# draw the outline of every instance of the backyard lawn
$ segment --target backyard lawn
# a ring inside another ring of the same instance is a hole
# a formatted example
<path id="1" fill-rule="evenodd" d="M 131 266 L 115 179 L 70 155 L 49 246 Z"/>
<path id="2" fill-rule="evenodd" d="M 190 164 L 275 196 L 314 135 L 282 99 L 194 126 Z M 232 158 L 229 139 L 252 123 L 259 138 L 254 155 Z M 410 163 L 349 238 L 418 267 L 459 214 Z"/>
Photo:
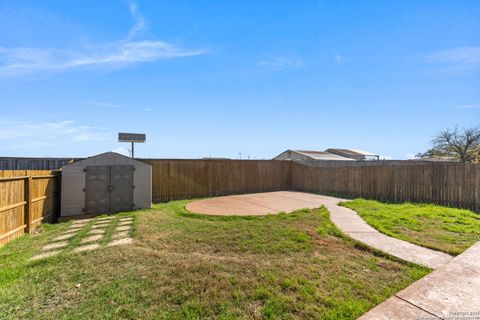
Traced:
<path id="1" fill-rule="evenodd" d="M 371 200 L 358 199 L 351 201 L 342 203 L 342 205 L 356 211 L 359 215 L 371 225 L 381 232 L 394 237 L 429 248 L 456 255 L 462 252 L 480 240 L 480 215 L 470 211 L 429 204 L 418 204 L 406 203 L 398 204 L 384 203 Z"/>
<path id="2" fill-rule="evenodd" d="M 69 227 L 71 222 L 42 226 L 42 232 L 34 236 L 24 236 L 0 248 L 0 319 L 236 319 L 354 319 L 419 278 L 428 273 L 428 269 L 377 254 L 342 236 L 330 221 L 326 209 L 302 210 L 290 214 L 250 217 L 223 217 L 201 216 L 187 213 L 184 208 L 186 201 L 175 201 L 167 204 L 156 205 L 154 209 L 120 214 L 134 217 L 133 244 L 113 247 L 103 247 L 94 251 L 78 253 L 66 252 L 52 257 L 34 261 L 28 261 L 40 248 Z M 70 240 L 72 246 L 80 240 L 75 237 Z"/>

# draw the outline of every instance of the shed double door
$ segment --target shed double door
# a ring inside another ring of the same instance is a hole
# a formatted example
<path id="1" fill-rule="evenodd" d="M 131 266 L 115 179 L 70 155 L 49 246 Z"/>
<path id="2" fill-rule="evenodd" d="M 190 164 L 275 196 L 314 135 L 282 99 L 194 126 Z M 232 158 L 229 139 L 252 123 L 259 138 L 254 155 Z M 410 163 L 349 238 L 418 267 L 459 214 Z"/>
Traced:
<path id="1" fill-rule="evenodd" d="M 85 214 L 110 213 L 122 211 L 129 211 L 133 209 L 134 170 L 134 166 L 116 165 L 110 166 L 86 166 L 85 201 Z"/>

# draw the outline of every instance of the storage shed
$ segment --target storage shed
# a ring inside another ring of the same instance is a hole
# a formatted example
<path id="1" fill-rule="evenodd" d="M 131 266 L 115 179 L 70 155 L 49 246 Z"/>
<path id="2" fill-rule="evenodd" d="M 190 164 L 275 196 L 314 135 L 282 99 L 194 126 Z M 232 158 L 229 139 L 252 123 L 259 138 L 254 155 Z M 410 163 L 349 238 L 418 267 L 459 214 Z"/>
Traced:
<path id="1" fill-rule="evenodd" d="M 111 213 L 151 207 L 152 199 L 152 169 L 150 165 L 113 152 L 108 152 L 69 164 L 62 167 L 61 216 L 62 217 Z"/>

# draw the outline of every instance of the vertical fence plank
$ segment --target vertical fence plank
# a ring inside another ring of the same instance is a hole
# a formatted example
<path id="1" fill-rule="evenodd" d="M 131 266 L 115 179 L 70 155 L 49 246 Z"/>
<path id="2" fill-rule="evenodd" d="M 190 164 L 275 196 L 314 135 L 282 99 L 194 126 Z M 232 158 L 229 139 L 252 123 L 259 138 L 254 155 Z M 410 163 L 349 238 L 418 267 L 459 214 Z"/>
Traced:
<path id="1" fill-rule="evenodd" d="M 31 233 L 44 219 L 49 218 L 49 222 L 53 220 L 59 211 L 60 182 L 58 172 L 47 170 L 2 170 L 0 173 L 0 246 L 26 233 Z"/>
<path id="2" fill-rule="evenodd" d="M 330 166 L 315 166 L 308 167 L 297 163 L 292 165 L 293 189 L 310 192 L 328 194 L 335 193 L 341 195 L 399 202 L 405 201 L 434 203 L 447 205 L 479 211 L 480 201 L 480 164 L 420 162 L 416 163 L 408 162 L 404 164 L 396 161 L 395 163 L 350 163 L 346 165 Z"/>
<path id="3" fill-rule="evenodd" d="M 32 233 L 33 217 L 32 207 L 33 191 L 33 181 L 32 176 L 27 176 L 29 177 L 25 179 L 25 195 L 24 193 L 26 203 L 25 210 L 25 233 Z"/>

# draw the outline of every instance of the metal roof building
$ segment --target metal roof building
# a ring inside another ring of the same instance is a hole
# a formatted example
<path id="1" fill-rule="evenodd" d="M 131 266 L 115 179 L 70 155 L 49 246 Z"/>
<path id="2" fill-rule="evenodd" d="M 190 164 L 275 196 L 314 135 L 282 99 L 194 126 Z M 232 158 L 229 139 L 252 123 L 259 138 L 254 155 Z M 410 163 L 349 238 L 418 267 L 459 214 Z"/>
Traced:
<path id="1" fill-rule="evenodd" d="M 65 164 L 79 160 L 82 160 L 79 158 L 52 158 L 44 157 L 46 158 L 30 157 L 0 157 L 0 170 L 57 170 L 61 168 Z"/>
<path id="2" fill-rule="evenodd" d="M 374 159 L 379 160 L 379 155 L 366 151 L 354 149 L 344 149 L 330 148 L 325 151 L 327 152 L 344 157 L 350 158 L 356 160 L 363 160 Z"/>
<path id="3" fill-rule="evenodd" d="M 286 150 L 286 151 L 273 158 L 273 160 L 288 160 L 307 161 L 316 160 L 337 161 L 354 161 L 354 159 L 349 158 L 323 151 L 318 151 L 296 150 Z"/>

